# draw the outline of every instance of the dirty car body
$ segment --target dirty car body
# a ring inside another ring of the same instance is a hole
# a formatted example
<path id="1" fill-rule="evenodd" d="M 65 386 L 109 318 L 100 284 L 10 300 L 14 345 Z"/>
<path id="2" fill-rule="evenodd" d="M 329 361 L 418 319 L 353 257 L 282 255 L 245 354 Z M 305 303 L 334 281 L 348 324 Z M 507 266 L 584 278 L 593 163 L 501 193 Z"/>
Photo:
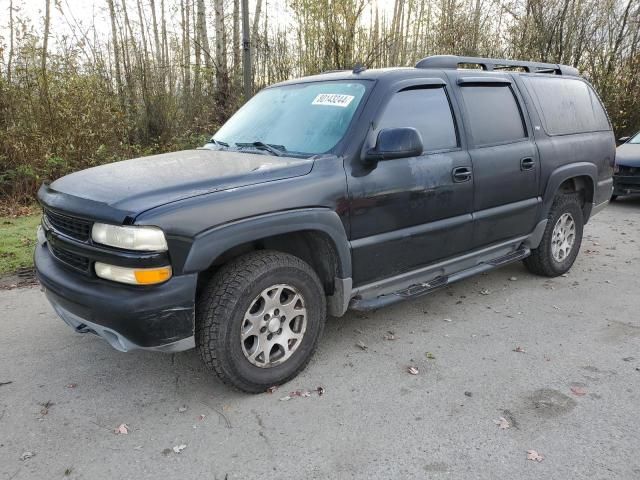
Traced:
<path id="1" fill-rule="evenodd" d="M 203 148 L 114 163 L 78 172 L 41 187 L 38 197 L 45 211 L 35 259 L 38 277 L 57 313 L 77 331 L 97 333 L 120 351 L 138 348 L 171 351 L 229 345 L 230 354 L 202 355 L 223 380 L 250 392 L 287 380 L 303 368 L 316 343 L 305 343 L 325 314 L 341 317 L 349 308 L 367 310 L 414 298 L 461 279 L 534 255 L 552 235 L 554 254 L 563 252 L 554 271 L 537 262 L 550 276 L 569 268 L 580 245 L 575 230 L 606 205 L 611 195 L 615 143 L 610 124 L 594 90 L 572 68 L 559 65 L 446 56 L 425 58 L 413 68 L 333 72 L 286 82 L 265 89 L 240 110 Z M 547 97 L 579 103 L 581 118 L 557 110 Z M 256 272 L 246 286 L 240 281 L 221 287 L 227 280 L 253 268 Z M 287 294 L 296 302 L 296 322 L 278 316 L 288 307 Z M 155 248 L 133 249 L 122 246 L 148 237 Z M 261 282 L 281 295 L 273 308 L 270 289 L 250 290 Z M 575 203 L 556 224 L 557 210 L 569 200 Z M 524 74 L 501 70 L 497 65 L 523 65 Z M 457 69 L 459 63 L 482 64 L 483 71 Z M 232 289 L 256 300 L 226 299 Z M 269 284 L 269 262 L 282 263 Z M 134 282 L 149 279 L 153 284 L 124 283 L 113 278 Z M 323 305 L 311 298 L 318 287 Z M 235 336 L 243 342 L 234 353 Z M 569 219 L 576 220 L 572 237 Z M 259 310 L 265 317 L 253 320 Z"/>

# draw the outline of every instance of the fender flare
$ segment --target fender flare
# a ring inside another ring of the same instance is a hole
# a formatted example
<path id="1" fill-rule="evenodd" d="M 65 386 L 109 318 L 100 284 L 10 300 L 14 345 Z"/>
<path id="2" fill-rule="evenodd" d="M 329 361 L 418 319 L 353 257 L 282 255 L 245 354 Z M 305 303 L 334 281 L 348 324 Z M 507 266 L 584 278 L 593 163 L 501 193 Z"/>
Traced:
<path id="1" fill-rule="evenodd" d="M 562 166 L 554 170 L 550 175 L 544 193 L 541 214 L 541 219 L 547 218 L 557 192 L 562 183 L 571 178 L 582 176 L 588 176 L 591 180 L 594 193 L 597 186 L 597 168 L 593 163 L 585 162 L 577 162 Z M 584 209 L 585 224 L 588 219 L 593 206 L 591 202 L 586 201 Z"/>
<path id="2" fill-rule="evenodd" d="M 188 255 L 183 268 L 184 273 L 193 273 L 205 270 L 210 266 L 215 259 L 228 250 L 244 243 L 275 235 L 299 231 L 317 231 L 326 234 L 333 242 L 338 259 L 338 278 L 350 278 L 352 272 L 350 245 L 343 224 L 337 213 L 328 208 L 305 208 L 305 209 L 282 211 L 248 218 L 221 225 L 202 232 L 196 236 Z"/>

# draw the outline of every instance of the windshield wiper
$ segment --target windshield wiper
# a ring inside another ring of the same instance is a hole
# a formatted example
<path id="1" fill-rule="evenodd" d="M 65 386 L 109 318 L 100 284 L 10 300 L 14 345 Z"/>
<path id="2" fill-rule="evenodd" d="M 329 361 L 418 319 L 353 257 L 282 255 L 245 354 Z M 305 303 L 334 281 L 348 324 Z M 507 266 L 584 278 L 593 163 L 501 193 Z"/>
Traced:
<path id="1" fill-rule="evenodd" d="M 228 148 L 229 146 L 229 144 L 225 142 L 218 140 L 213 139 L 215 138 L 211 138 L 210 141 L 210 143 L 212 143 L 223 146 Z"/>
<path id="2" fill-rule="evenodd" d="M 235 145 L 238 147 L 254 147 L 268 151 L 272 154 L 276 156 L 283 156 L 286 151 L 285 147 L 281 145 L 275 145 L 267 144 L 261 141 L 253 141 L 255 142 L 243 143 L 236 143 Z"/>

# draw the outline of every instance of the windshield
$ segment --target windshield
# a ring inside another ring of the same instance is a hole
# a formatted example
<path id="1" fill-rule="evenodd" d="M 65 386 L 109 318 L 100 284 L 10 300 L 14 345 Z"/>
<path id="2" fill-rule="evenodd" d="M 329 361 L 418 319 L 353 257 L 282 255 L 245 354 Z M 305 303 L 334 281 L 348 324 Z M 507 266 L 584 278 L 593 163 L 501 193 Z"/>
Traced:
<path id="1" fill-rule="evenodd" d="M 257 94 L 230 118 L 212 138 L 223 146 L 236 147 L 259 146 L 256 142 L 287 152 L 309 155 L 324 153 L 330 150 L 342 139 L 365 92 L 365 85 L 361 82 L 316 82 L 290 85 L 265 89 Z"/>
<path id="2" fill-rule="evenodd" d="M 633 144 L 640 144 L 640 132 L 639 132 L 628 141 L 628 143 Z"/>

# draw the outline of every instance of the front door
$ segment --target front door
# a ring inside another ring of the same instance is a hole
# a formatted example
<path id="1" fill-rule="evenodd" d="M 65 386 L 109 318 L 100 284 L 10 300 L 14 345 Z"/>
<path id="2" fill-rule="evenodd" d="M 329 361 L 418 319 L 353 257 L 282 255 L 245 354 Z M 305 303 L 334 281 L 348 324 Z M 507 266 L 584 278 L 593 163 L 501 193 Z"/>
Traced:
<path id="1" fill-rule="evenodd" d="M 461 146 L 452 109 L 445 86 L 444 82 L 434 85 L 417 85 L 395 92 L 374 123 L 374 139 L 382 128 L 413 127 L 422 135 L 424 153 L 416 157 L 382 161 L 371 167 L 364 166 L 359 159 L 354 159 L 348 172 L 354 285 L 358 286 L 432 263 L 469 249 L 472 232 L 473 182 L 472 167 L 469 155 Z"/>

